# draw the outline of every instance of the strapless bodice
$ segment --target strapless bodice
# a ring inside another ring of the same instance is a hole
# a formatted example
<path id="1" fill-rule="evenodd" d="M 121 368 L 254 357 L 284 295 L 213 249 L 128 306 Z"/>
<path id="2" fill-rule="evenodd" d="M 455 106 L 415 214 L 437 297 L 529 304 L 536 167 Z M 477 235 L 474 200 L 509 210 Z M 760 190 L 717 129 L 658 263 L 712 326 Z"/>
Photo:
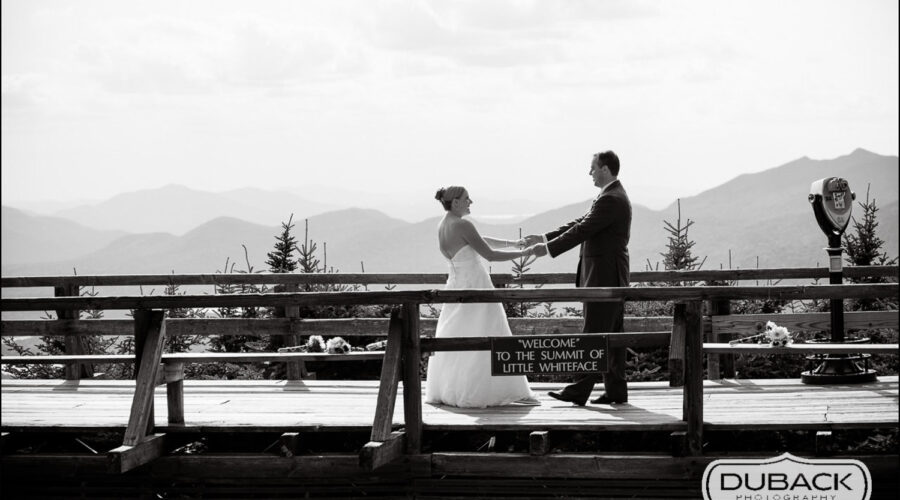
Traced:
<path id="1" fill-rule="evenodd" d="M 488 271 L 485 265 L 485 261 L 470 245 L 464 245 L 452 258 L 448 260 L 449 271 L 447 284 L 446 288 L 450 289 L 465 288 L 494 288 Z"/>

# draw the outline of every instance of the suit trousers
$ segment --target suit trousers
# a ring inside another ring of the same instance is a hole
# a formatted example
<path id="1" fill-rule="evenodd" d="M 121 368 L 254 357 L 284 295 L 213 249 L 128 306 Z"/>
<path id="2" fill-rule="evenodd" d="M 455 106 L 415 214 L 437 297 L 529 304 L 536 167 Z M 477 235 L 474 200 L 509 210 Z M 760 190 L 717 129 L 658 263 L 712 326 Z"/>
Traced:
<path id="1" fill-rule="evenodd" d="M 607 396 L 616 401 L 627 401 L 627 389 L 625 369 L 627 350 L 623 347 L 609 349 L 608 358 L 608 371 L 604 375 L 598 374 L 589 374 L 564 389 L 565 393 L 572 395 L 578 399 L 588 398 L 595 384 L 602 379 L 604 383 L 604 388 Z M 584 333 L 607 333 L 624 332 L 624 302 L 584 302 Z"/>

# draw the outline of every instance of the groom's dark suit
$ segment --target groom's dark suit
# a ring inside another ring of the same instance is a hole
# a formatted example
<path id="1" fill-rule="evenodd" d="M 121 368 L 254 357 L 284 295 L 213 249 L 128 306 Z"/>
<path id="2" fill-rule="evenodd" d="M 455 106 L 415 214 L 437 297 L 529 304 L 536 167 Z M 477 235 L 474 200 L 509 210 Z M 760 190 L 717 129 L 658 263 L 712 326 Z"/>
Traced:
<path id="1" fill-rule="evenodd" d="M 594 201 L 589 211 L 583 216 L 557 229 L 546 234 L 548 253 L 554 257 L 580 244 L 579 262 L 576 277 L 576 287 L 629 287 L 629 257 L 627 246 L 630 236 L 632 213 L 630 201 L 620 182 L 616 180 L 606 187 Z M 624 332 L 624 302 L 584 302 L 584 333 Z M 604 378 L 606 395 L 614 401 L 627 401 L 627 391 L 625 372 L 626 348 L 610 349 L 608 363 L 609 370 Z M 578 400 L 586 400 L 600 376 L 591 374 L 564 389 L 564 393 Z"/>

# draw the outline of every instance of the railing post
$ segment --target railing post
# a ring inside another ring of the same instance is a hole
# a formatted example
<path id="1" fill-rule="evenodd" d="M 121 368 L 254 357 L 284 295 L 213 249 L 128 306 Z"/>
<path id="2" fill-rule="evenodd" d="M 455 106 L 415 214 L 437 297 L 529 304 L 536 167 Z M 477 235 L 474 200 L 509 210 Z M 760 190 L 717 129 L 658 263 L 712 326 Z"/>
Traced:
<path id="1" fill-rule="evenodd" d="M 417 454 L 421 452 L 422 415 L 421 380 L 420 370 L 421 358 L 419 322 L 419 303 L 404 303 L 404 328 L 403 377 L 404 417 L 406 432 L 406 448 L 408 454 Z"/>
<path id="2" fill-rule="evenodd" d="M 299 345 L 301 340 L 301 335 L 298 330 L 299 328 L 299 305 L 288 305 L 283 307 L 275 307 L 274 317 L 282 317 L 290 319 L 290 331 L 282 336 L 276 346 L 290 347 Z M 285 363 L 286 377 L 287 380 L 300 380 L 308 375 L 304 361 L 290 361 Z M 286 284 L 282 285 L 277 285 L 273 288 L 276 293 L 285 292 L 297 292 L 299 288 L 297 284 Z"/>
<path id="3" fill-rule="evenodd" d="M 158 372 L 165 340 L 165 310 L 145 310 L 139 309 L 134 312 L 135 324 L 135 375 L 136 385 L 128 423 L 123 442 L 127 446 L 134 446 L 144 440 L 148 434 L 152 434 L 154 426 L 154 398 Z"/>
<path id="4" fill-rule="evenodd" d="M 162 381 L 159 377 L 161 361 L 166 338 L 164 310 L 137 309 L 134 314 L 135 338 L 135 389 L 122 445 L 108 452 L 107 457 L 108 472 L 120 474 L 147 463 L 163 455 L 167 440 L 165 434 L 154 434 L 155 417 L 154 412 L 154 404 L 156 388 Z M 183 397 L 174 398 L 173 383 L 166 385 L 169 411 L 169 422 L 173 421 L 173 415 L 180 413 L 180 419 L 183 424 Z M 167 378 L 172 375 L 169 366 L 164 366 Z M 176 384 L 181 387 L 180 379 Z M 176 363 L 182 367 L 184 363 Z"/>
<path id="5" fill-rule="evenodd" d="M 184 362 L 171 362 L 164 365 L 165 378 L 167 386 L 167 397 L 168 419 L 169 424 L 184 424 L 184 394 L 183 390 L 184 366 Z"/>
<path id="6" fill-rule="evenodd" d="M 702 455 L 703 425 L 703 353 L 702 349 L 703 337 L 701 306 L 701 301 L 691 301 L 686 304 L 676 304 L 675 322 L 684 325 L 685 337 L 684 360 L 684 382 L 683 419 L 687 424 L 686 454 L 690 456 Z"/>
<path id="7" fill-rule="evenodd" d="M 299 305 L 289 305 L 284 308 L 285 317 L 290 319 L 291 334 L 286 337 L 287 343 L 290 346 L 300 345 L 301 341 L 301 334 L 297 331 L 300 326 L 300 322 Z M 295 361 L 287 363 L 287 380 L 300 380 L 308 375 L 304 361 Z M 296 284 L 286 285 L 286 291 L 297 291 L 298 287 Z"/>
<path id="8" fill-rule="evenodd" d="M 392 311 L 389 325 L 387 342 L 383 360 L 375 411 L 370 441 L 360 450 L 360 466 L 370 471 L 378 468 L 400 457 L 404 453 L 405 439 L 405 432 L 392 432 L 393 426 L 393 417 L 399 382 L 402 375 L 402 361 L 405 327 L 401 310 L 396 308 Z"/>
<path id="9" fill-rule="evenodd" d="M 722 378 L 734 378 L 734 354 L 709 354 L 707 357 L 708 378 L 711 380 L 719 380 Z M 708 308 L 710 319 L 714 316 L 730 315 L 731 311 L 731 302 L 727 299 L 710 300 Z M 713 327 L 710 331 L 709 342 L 714 343 L 720 343 L 723 339 L 720 338 L 718 333 Z"/>
<path id="10" fill-rule="evenodd" d="M 672 331 L 668 354 L 668 360 L 669 382 L 670 387 L 680 387 L 684 385 L 684 363 L 686 328 L 684 318 L 686 303 L 675 303 Z"/>
<path id="11" fill-rule="evenodd" d="M 75 355 L 90 354 L 86 348 L 87 340 L 84 335 L 74 335 L 68 332 L 64 338 L 65 350 L 65 354 L 70 355 Z M 91 378 L 93 375 L 93 365 L 80 363 L 70 363 L 65 366 L 65 374 L 66 380 L 78 380 L 82 378 Z M 80 294 L 80 289 L 79 285 L 67 284 L 66 285 L 54 287 L 54 293 L 55 297 L 70 296 L 78 297 Z M 80 314 L 79 310 L 67 310 L 56 310 L 57 318 L 63 321 L 75 321 L 79 320 Z"/>

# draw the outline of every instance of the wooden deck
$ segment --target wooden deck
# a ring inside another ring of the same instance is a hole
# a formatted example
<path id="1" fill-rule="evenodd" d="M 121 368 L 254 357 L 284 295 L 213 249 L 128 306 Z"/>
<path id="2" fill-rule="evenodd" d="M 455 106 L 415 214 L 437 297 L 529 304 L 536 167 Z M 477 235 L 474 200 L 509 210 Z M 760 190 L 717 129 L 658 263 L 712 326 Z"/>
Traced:
<path id="1" fill-rule="evenodd" d="M 378 381 L 214 381 L 186 380 L 184 384 L 185 425 L 169 425 L 166 418 L 166 387 L 157 388 L 155 399 L 155 420 L 157 432 L 289 432 L 366 430 L 372 427 L 378 388 Z M 898 376 L 883 376 L 874 384 L 819 386 L 801 384 L 800 379 L 777 380 L 723 380 L 704 382 L 704 427 L 708 430 L 823 429 L 894 427 L 898 426 Z M 549 398 L 545 392 L 560 389 L 562 384 L 532 383 L 542 403 L 538 406 L 514 405 L 481 409 L 464 409 L 423 404 L 423 426 L 425 431 L 480 430 L 590 430 L 599 431 L 622 430 L 685 430 L 682 414 L 683 399 L 682 388 L 670 388 L 666 382 L 630 383 L 629 403 L 621 405 L 590 405 L 579 407 Z M 134 381 L 98 380 L 4 380 L 2 386 L 2 431 L 76 431 L 125 430 L 134 392 Z M 394 426 L 403 426 L 402 394 L 395 405 Z"/>

